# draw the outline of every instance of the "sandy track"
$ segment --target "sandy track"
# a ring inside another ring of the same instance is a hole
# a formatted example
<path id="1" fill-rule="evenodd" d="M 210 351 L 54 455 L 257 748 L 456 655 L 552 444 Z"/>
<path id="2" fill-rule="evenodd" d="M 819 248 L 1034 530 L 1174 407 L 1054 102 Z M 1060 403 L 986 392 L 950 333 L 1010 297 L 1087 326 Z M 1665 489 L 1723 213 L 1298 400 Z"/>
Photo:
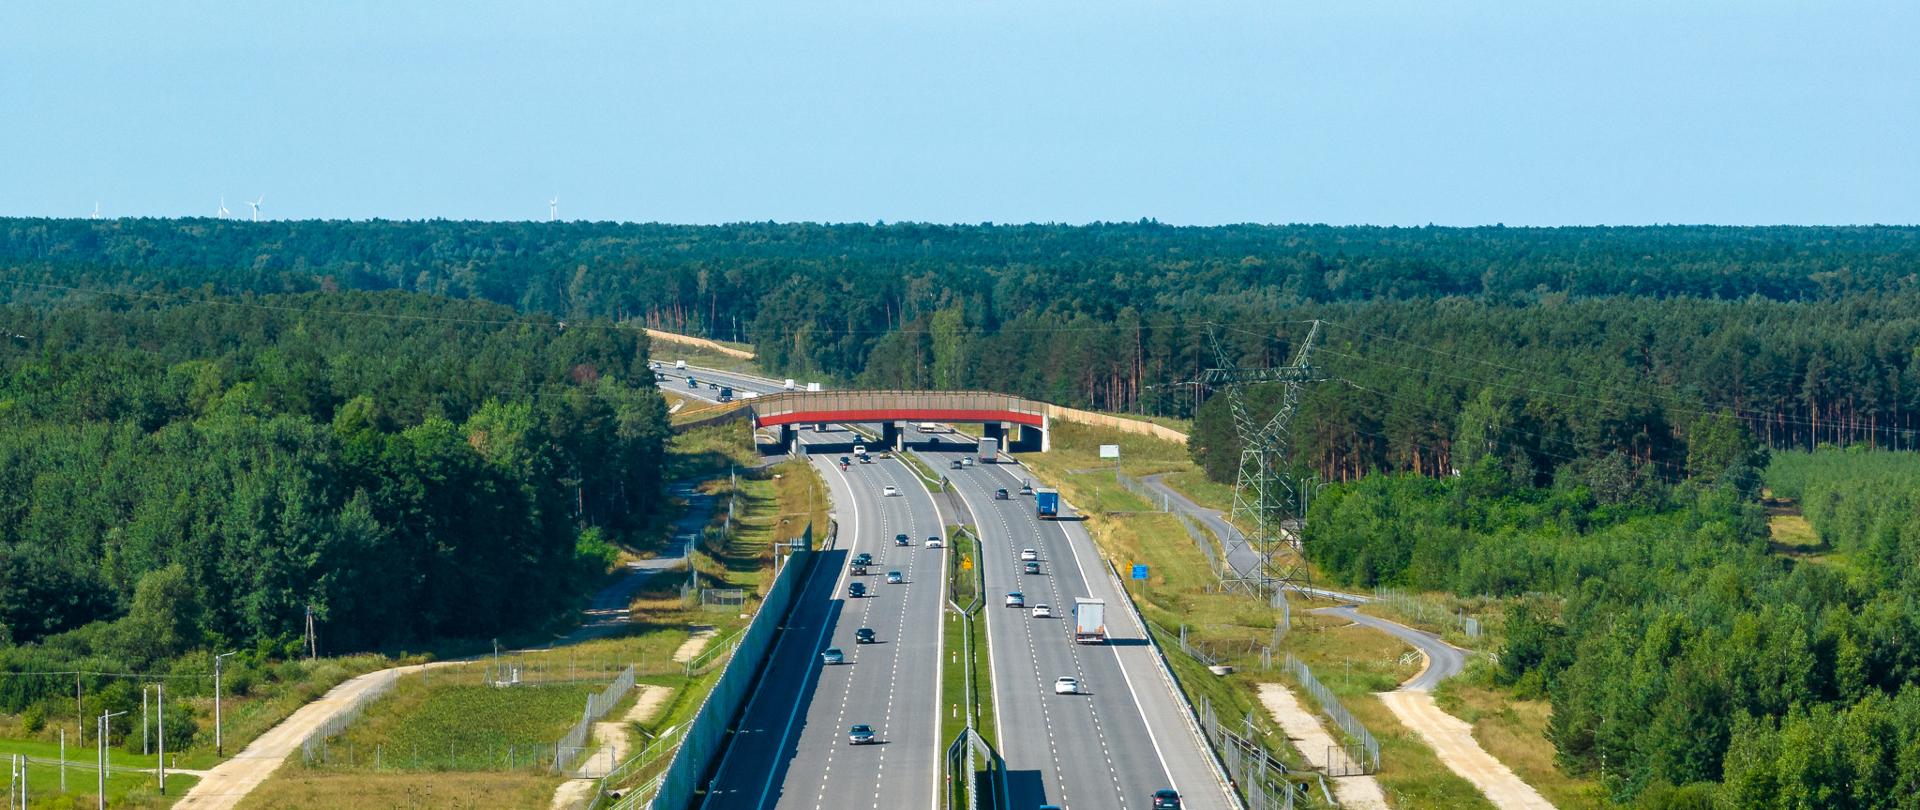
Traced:
<path id="1" fill-rule="evenodd" d="M 1428 691 L 1404 689 L 1377 695 L 1407 727 L 1417 732 L 1450 769 L 1473 784 L 1497 807 L 1515 810 L 1550 810 L 1554 806 L 1506 766 L 1485 751 L 1473 737 L 1470 725 L 1442 711 Z"/>
<path id="2" fill-rule="evenodd" d="M 1361 770 L 1336 743 L 1317 716 L 1306 709 L 1285 686 L 1277 683 L 1261 683 L 1258 689 L 1263 703 L 1281 726 L 1285 734 L 1312 766 L 1326 772 L 1357 773 Z M 1357 810 L 1388 810 L 1383 791 L 1375 778 L 1369 775 L 1328 778 L 1334 793 L 1341 807 Z"/>
<path id="3" fill-rule="evenodd" d="M 235 756 L 211 769 L 175 806 L 181 810 L 225 810 L 233 807 L 252 790 L 267 779 L 300 745 L 310 733 L 336 714 L 347 709 L 362 695 L 390 684 L 399 677 L 427 669 L 458 665 L 465 662 L 436 662 L 427 664 L 390 668 L 355 677 L 336 686 L 320 698 L 301 707 L 285 720 L 256 739 Z"/>

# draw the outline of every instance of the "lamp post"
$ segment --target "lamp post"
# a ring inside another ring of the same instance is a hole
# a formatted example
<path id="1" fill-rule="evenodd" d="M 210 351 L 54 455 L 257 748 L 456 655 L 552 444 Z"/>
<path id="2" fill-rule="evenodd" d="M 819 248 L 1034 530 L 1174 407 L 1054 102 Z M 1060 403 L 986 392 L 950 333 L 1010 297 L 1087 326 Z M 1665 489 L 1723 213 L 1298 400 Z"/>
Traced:
<path id="1" fill-rule="evenodd" d="M 216 655 L 214 659 L 215 691 L 215 709 L 216 757 L 223 756 L 222 713 L 222 669 L 223 659 L 235 655 L 238 651 L 233 651 Z"/>
<path id="2" fill-rule="evenodd" d="M 106 785 L 109 760 L 107 741 L 110 719 L 128 713 L 124 712 L 104 712 L 98 720 L 96 742 L 98 749 L 98 777 L 97 781 L 99 810 L 106 810 Z"/>

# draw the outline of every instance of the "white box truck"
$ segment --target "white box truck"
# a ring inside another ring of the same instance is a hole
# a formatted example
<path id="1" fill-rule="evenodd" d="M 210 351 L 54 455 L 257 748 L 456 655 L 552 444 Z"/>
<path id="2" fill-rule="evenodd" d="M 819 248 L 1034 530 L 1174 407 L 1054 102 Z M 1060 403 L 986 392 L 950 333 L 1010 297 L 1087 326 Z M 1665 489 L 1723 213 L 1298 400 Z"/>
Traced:
<path id="1" fill-rule="evenodd" d="M 978 444 L 978 460 L 982 463 L 996 463 L 999 450 L 999 440 L 992 438 L 982 438 Z"/>
<path id="2" fill-rule="evenodd" d="M 796 390 L 796 380 L 789 378 L 784 380 L 784 391 L 792 391 Z"/>
<path id="3" fill-rule="evenodd" d="M 1099 599 L 1075 597 L 1073 609 L 1074 625 L 1074 642 L 1084 644 L 1103 644 L 1108 639 L 1104 619 L 1104 601 Z"/>
<path id="4" fill-rule="evenodd" d="M 818 392 L 822 390 L 820 382 L 810 382 L 806 384 L 806 391 L 811 392 Z"/>

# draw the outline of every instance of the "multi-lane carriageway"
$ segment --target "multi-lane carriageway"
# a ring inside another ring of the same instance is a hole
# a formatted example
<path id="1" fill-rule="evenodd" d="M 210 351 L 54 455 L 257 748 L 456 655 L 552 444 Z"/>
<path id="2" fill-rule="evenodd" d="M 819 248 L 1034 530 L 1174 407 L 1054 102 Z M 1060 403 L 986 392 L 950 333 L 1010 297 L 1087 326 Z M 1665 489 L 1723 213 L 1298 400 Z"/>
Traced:
<path id="1" fill-rule="evenodd" d="M 832 493 L 840 526 L 839 547 L 818 556 L 709 786 L 705 808 L 939 808 L 940 771 L 946 740 L 937 739 L 945 551 L 924 545 L 960 517 L 943 513 L 912 471 L 896 458 L 840 469 L 835 450 L 812 458 Z M 1038 520 L 1029 497 L 994 498 L 995 489 L 1019 490 L 1025 470 L 1012 464 L 949 467 L 965 451 L 951 444 L 916 453 L 952 482 L 981 534 L 988 597 L 987 626 L 999 746 L 1007 764 L 1012 809 L 1026 810 L 1050 803 L 1071 810 L 1149 808 L 1152 791 L 1174 786 L 1189 809 L 1218 810 L 1234 806 L 1121 591 L 1078 522 Z M 1076 595 L 1105 599 L 1111 643 L 1079 646 L 1071 640 L 1071 603 Z M 701 389 L 681 389 L 674 375 L 670 390 L 711 397 L 704 383 L 711 378 L 740 390 L 776 392 L 776 381 L 697 369 Z M 1030 610 L 1002 607 L 1003 596 L 1012 590 L 1025 593 L 1027 605 L 1049 604 L 1057 618 L 1033 619 Z M 872 725 L 881 744 L 850 746 L 846 731 L 856 722 Z M 801 445 L 845 446 L 846 434 L 801 432 Z M 863 550 L 877 560 L 867 577 L 850 576 L 848 561 Z M 1060 675 L 1078 678 L 1085 694 L 1055 695 L 1051 684 Z M 1022 574 L 1018 554 L 1029 547 L 1039 552 L 1042 574 Z M 820 653 L 833 646 L 844 651 L 848 664 L 822 666 Z M 852 635 L 860 627 L 873 628 L 879 644 L 856 645 Z M 868 586 L 868 598 L 848 599 L 848 585 L 857 578 Z M 885 572 L 898 570 L 906 577 L 902 585 L 885 585 Z M 905 533 L 913 545 L 898 547 L 894 536 Z M 899 495 L 880 494 L 890 484 Z"/>

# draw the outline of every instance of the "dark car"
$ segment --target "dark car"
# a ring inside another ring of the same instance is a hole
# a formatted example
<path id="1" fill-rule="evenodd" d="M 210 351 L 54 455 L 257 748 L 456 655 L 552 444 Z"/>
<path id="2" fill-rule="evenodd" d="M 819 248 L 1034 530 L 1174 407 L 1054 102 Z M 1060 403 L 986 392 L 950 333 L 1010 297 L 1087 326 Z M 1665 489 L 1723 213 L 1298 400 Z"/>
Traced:
<path id="1" fill-rule="evenodd" d="M 901 533 L 902 534 L 897 534 L 895 540 L 896 546 L 910 546 L 911 542 L 907 534 Z"/>
<path id="2" fill-rule="evenodd" d="M 1000 500 L 1009 500 L 1009 493 L 1007 489 L 1004 488 L 1000 488 L 995 491 L 994 498 Z"/>
<path id="3" fill-rule="evenodd" d="M 858 582 L 854 582 L 849 585 L 848 593 L 850 598 L 863 598 L 866 594 L 866 587 L 864 583 Z"/>
<path id="4" fill-rule="evenodd" d="M 863 552 L 856 555 L 853 559 L 853 564 L 864 565 L 871 565 L 874 559 L 870 553 Z"/>
<path id="5" fill-rule="evenodd" d="M 955 459 L 951 461 L 950 466 L 953 469 L 962 469 L 964 465 L 960 459 Z"/>
<path id="6" fill-rule="evenodd" d="M 1034 494 L 1034 492 L 1030 484 L 1023 484 L 1019 491 L 1022 496 L 1030 496 Z"/>
<path id="7" fill-rule="evenodd" d="M 838 460 L 841 466 L 844 467 L 848 466 L 851 462 L 850 457 L 843 455 Z"/>
<path id="8" fill-rule="evenodd" d="M 1152 795 L 1151 810 L 1178 810 L 1182 807 L 1180 795 L 1174 789 L 1166 788 L 1155 791 Z"/>
<path id="9" fill-rule="evenodd" d="M 690 389 L 694 389 L 698 387 L 697 381 L 691 377 L 687 377 L 687 387 Z"/>
<path id="10" fill-rule="evenodd" d="M 870 725 L 866 724 L 856 724 L 851 726 L 849 733 L 849 743 L 853 745 L 869 744 L 875 741 L 875 735 Z"/>
<path id="11" fill-rule="evenodd" d="M 885 577 L 887 584 L 904 584 L 904 578 L 900 571 L 888 571 Z"/>
<path id="12" fill-rule="evenodd" d="M 1031 575 L 1036 575 L 1041 573 L 1041 566 L 1039 562 L 1035 561 L 1029 561 L 1024 564 L 1024 573 Z"/>
<path id="13" fill-rule="evenodd" d="M 855 638 L 856 643 L 861 644 L 871 644 L 877 642 L 876 633 L 872 628 L 863 628 L 856 629 Z"/>

